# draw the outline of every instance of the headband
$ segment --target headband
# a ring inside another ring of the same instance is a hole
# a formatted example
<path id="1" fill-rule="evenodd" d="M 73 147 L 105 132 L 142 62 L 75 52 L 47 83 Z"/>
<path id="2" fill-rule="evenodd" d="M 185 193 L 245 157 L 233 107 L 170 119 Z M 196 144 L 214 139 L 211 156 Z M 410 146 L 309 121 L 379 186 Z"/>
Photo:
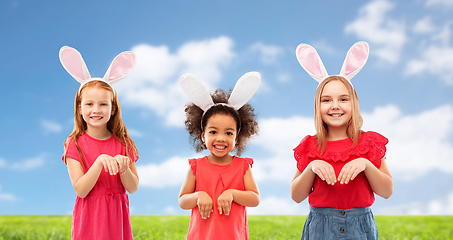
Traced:
<path id="1" fill-rule="evenodd" d="M 211 107 L 219 105 L 223 105 L 232 108 L 237 111 L 250 100 L 257 90 L 259 86 L 261 77 L 260 73 L 256 72 L 248 72 L 241 77 L 237 82 L 227 102 L 228 103 L 214 103 L 211 96 L 203 83 L 200 78 L 195 75 L 188 73 L 182 75 L 179 80 L 179 84 L 184 92 L 195 105 L 199 107 L 204 111 L 203 116 Z"/>
<path id="2" fill-rule="evenodd" d="M 75 49 L 67 46 L 63 46 L 60 50 L 59 55 L 60 61 L 63 66 L 68 73 L 76 80 L 81 84 L 78 91 L 87 83 L 95 80 L 102 81 L 108 84 L 113 90 L 112 84 L 116 83 L 128 75 L 132 70 L 135 64 L 136 59 L 134 53 L 129 51 L 123 52 L 116 56 L 109 67 L 103 78 L 91 77 L 87 67 L 80 53 Z"/>
<path id="3" fill-rule="evenodd" d="M 325 79 L 329 76 L 316 50 L 311 46 L 307 44 L 300 44 L 296 50 L 296 56 L 300 64 L 309 75 L 316 80 L 320 84 Z M 339 76 L 341 76 L 348 80 L 352 87 L 351 79 L 362 69 L 366 62 L 368 58 L 369 54 L 369 46 L 367 42 L 362 41 L 354 44 L 349 50 L 343 63 Z"/>

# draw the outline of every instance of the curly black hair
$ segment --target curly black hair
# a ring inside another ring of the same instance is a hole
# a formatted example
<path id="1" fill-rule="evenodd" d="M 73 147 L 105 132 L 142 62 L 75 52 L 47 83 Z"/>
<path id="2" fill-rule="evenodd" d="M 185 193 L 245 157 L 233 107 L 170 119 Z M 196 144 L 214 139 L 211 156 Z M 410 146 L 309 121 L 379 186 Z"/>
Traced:
<path id="1" fill-rule="evenodd" d="M 235 119 L 239 133 L 238 133 L 235 147 L 236 155 L 240 156 L 245 149 L 245 144 L 253 135 L 258 133 L 258 124 L 255 120 L 256 116 L 253 109 L 250 104 L 246 104 L 237 111 L 230 107 L 223 105 L 216 105 L 207 110 L 207 112 L 203 115 L 203 110 L 194 104 L 192 103 L 187 105 L 185 109 L 186 115 L 185 125 L 190 135 L 190 139 L 194 148 L 195 148 L 196 152 L 200 152 L 207 149 L 201 138 L 208 119 L 215 114 L 222 114 L 231 116 Z M 231 90 L 227 95 L 222 89 L 217 89 L 211 96 L 215 104 L 220 103 L 227 103 Z"/>

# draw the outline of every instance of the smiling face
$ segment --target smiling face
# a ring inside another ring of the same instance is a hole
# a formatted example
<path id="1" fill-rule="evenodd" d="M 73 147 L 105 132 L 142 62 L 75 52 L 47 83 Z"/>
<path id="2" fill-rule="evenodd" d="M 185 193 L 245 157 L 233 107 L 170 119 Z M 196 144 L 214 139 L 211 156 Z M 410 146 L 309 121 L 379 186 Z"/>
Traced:
<path id="1" fill-rule="evenodd" d="M 344 130 L 344 133 L 346 133 L 350 119 L 351 121 L 352 114 L 352 103 L 350 94 L 346 86 L 340 81 L 331 81 L 326 84 L 321 94 L 320 103 L 320 109 L 321 117 L 323 121 L 327 126 L 329 132 L 336 130 Z"/>
<path id="2" fill-rule="evenodd" d="M 232 158 L 229 154 L 234 148 L 236 143 L 237 133 L 236 122 L 233 117 L 229 115 L 219 114 L 213 114 L 207 121 L 206 125 L 202 134 L 202 139 L 210 153 L 208 159 L 212 162 L 218 164 L 227 164 L 231 162 Z"/>
<path id="3" fill-rule="evenodd" d="M 112 97 L 111 92 L 101 88 L 97 87 L 90 87 L 83 90 L 81 98 L 81 102 L 79 106 L 79 111 L 82 117 L 86 124 L 87 128 L 86 132 L 89 134 L 95 131 L 107 131 L 107 124 L 114 113 L 112 105 Z"/>

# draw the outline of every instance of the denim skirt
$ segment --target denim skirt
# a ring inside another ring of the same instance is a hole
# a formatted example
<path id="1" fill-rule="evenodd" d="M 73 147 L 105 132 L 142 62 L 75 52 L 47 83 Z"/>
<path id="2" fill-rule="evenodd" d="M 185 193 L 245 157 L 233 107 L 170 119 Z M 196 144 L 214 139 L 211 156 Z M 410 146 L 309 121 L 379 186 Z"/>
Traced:
<path id="1" fill-rule="evenodd" d="M 370 207 L 350 209 L 345 210 L 329 208 L 313 207 L 310 206 L 310 211 L 307 217 L 304 227 L 301 240 L 334 240 L 338 239 L 371 240 L 375 240 L 379 239 L 378 235 L 378 231 L 375 219 Z"/>

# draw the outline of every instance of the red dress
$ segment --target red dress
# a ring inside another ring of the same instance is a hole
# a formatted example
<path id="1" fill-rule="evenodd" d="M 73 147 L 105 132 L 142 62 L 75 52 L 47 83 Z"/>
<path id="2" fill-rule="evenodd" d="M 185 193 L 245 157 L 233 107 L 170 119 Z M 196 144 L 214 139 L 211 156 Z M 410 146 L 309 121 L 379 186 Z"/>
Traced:
<path id="1" fill-rule="evenodd" d="M 130 221 L 129 203 L 128 196 L 121 182 L 120 175 L 111 175 L 107 173 L 103 169 L 94 187 L 84 199 L 77 196 L 73 212 L 72 221 L 72 239 L 84 239 L 82 240 L 97 239 L 121 240 L 128 239 L 133 239 Z M 115 139 L 113 135 L 108 140 L 99 140 L 91 137 L 85 133 L 79 137 L 77 141 L 87 165 L 83 164 L 79 158 L 78 152 L 74 143 L 74 139 L 70 139 L 67 145 L 66 157 L 74 159 L 82 163 L 85 173 L 92 165 L 100 154 L 107 154 L 111 156 L 121 155 L 125 155 L 125 146 Z M 137 160 L 131 149 L 130 155 L 133 161 Z M 63 162 L 65 160 L 63 154 Z"/>
<path id="2" fill-rule="evenodd" d="M 233 201 L 229 215 L 219 214 L 217 207 L 217 199 L 225 190 L 230 189 L 244 190 L 244 186 L 243 177 L 249 167 L 253 165 L 253 160 L 249 158 L 245 158 L 233 157 L 233 161 L 226 165 L 220 165 L 214 164 L 208 161 L 207 157 L 196 159 L 190 159 L 189 163 L 193 172 L 196 177 L 196 187 L 195 191 L 205 191 L 213 200 L 213 211 L 208 219 L 202 219 L 198 206 L 192 209 L 187 239 L 202 240 L 221 240 L 248 239 L 248 225 L 247 220 L 246 207 L 238 204 Z"/>
<path id="3" fill-rule="evenodd" d="M 358 158 L 366 158 L 375 166 L 379 168 L 381 164 L 381 160 L 385 155 L 386 149 L 385 145 L 388 143 L 388 139 L 378 133 L 369 131 L 361 134 L 357 145 L 354 148 L 351 138 L 335 141 L 328 141 L 323 155 L 321 155 L 316 145 L 317 139 L 313 136 L 306 136 L 294 150 L 294 155 L 297 162 L 297 167 L 299 171 L 303 172 L 309 163 L 314 160 L 324 160 L 333 166 L 337 179 L 341 170 L 346 163 Z M 316 175 L 313 185 L 313 190 L 309 195 L 308 199 L 310 206 L 340 209 L 348 209 L 364 207 L 369 207 L 375 202 L 374 194 L 365 175 L 362 171 L 355 179 L 347 184 L 336 183 L 332 186 L 323 181 Z"/>

